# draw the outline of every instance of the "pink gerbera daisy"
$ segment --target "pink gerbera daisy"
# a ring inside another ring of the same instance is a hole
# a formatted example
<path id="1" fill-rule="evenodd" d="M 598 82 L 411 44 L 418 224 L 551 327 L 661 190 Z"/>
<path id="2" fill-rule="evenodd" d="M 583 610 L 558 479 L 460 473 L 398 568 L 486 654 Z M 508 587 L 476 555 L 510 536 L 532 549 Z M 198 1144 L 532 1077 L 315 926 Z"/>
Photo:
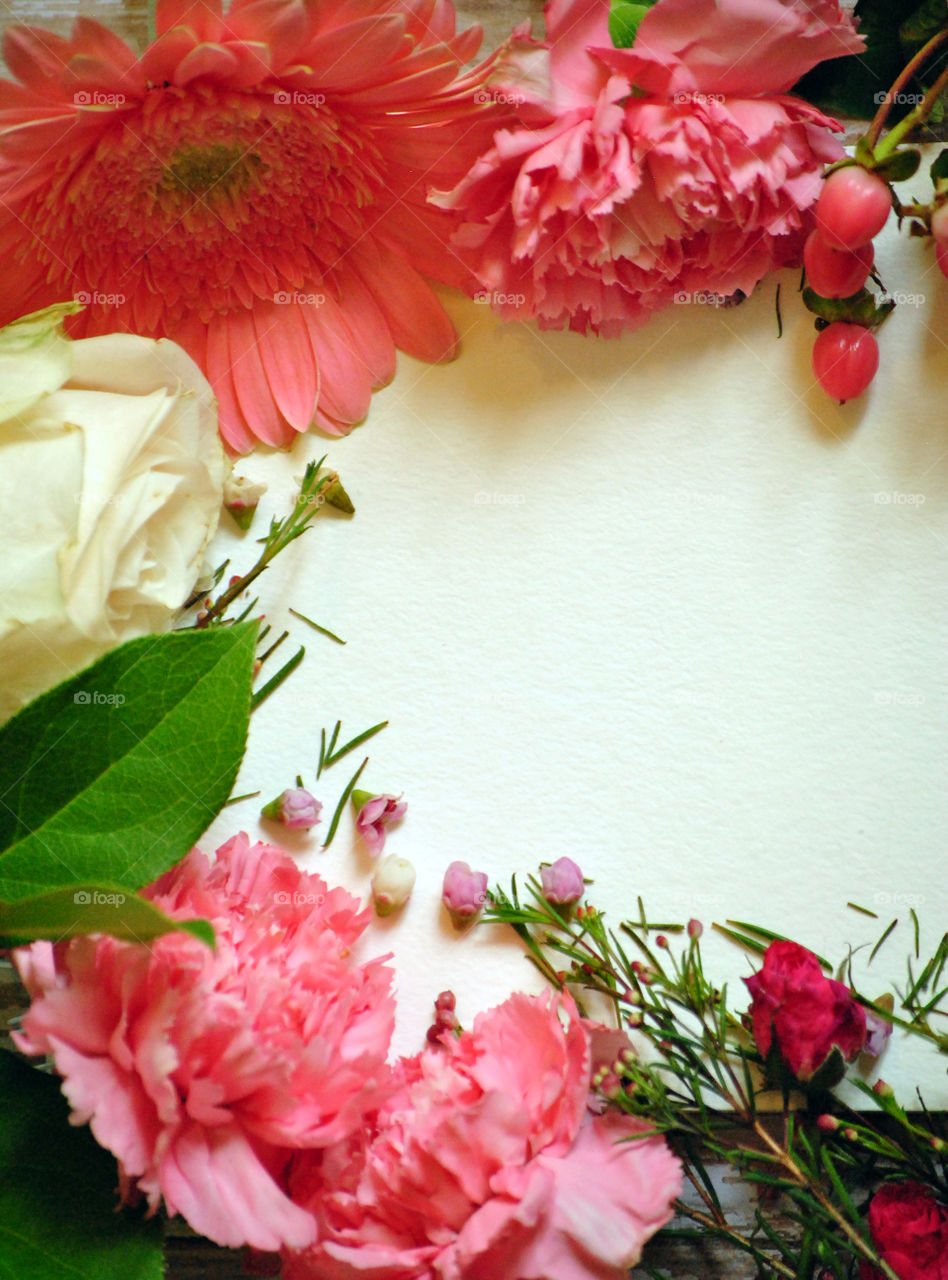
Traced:
<path id="1" fill-rule="evenodd" d="M 445 282 L 466 285 L 470 277 L 445 245 L 453 220 L 426 202 L 427 188 L 453 186 L 490 139 L 497 113 L 479 90 L 487 68 L 458 74 L 481 40 L 478 28 L 457 34 L 451 0 L 235 0 L 225 16 L 220 0 L 157 0 L 157 38 L 139 57 L 111 31 L 85 17 L 77 19 L 70 39 L 21 25 L 6 32 L 3 54 L 19 83 L 0 81 L 0 249 L 6 268 L 0 323 L 71 296 L 87 303 L 73 331 L 82 336 L 122 330 L 175 338 L 203 366 L 219 398 L 222 436 L 234 451 L 247 452 L 257 440 L 283 447 L 312 425 L 341 434 L 366 414 L 372 390 L 392 379 L 396 347 L 426 361 L 448 360 L 457 349 L 454 328 L 419 271 Z"/>

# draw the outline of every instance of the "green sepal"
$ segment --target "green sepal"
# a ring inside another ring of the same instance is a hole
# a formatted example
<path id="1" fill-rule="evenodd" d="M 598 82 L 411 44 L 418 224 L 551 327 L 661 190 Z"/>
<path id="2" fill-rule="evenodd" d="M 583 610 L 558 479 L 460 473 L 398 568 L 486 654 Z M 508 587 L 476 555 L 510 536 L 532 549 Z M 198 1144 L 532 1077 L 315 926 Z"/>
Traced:
<path id="1" fill-rule="evenodd" d="M 884 322 L 895 308 L 895 301 L 887 300 L 877 304 L 875 294 L 864 289 L 848 298 L 836 299 L 824 298 L 808 286 L 803 290 L 802 299 L 808 310 L 827 324 L 837 322 L 857 324 L 869 329 L 877 328 Z"/>

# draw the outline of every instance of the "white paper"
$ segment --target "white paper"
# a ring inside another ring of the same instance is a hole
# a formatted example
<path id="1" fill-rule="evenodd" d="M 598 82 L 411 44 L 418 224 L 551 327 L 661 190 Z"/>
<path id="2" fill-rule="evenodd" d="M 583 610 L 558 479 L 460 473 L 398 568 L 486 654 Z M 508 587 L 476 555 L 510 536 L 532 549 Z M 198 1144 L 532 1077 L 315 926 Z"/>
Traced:
<path id="1" fill-rule="evenodd" d="M 342 441 L 303 437 L 291 455 L 256 454 L 237 469 L 272 486 L 248 536 L 220 535 L 212 561 L 232 553 L 234 568 L 249 568 L 270 512 L 285 513 L 306 460 L 327 451 L 358 508 L 351 522 L 329 513 L 267 572 L 259 587 L 269 619 L 308 648 L 304 666 L 255 714 L 238 792 L 261 789 L 262 797 L 225 810 L 204 842 L 210 849 L 241 826 L 273 839 L 257 808 L 301 774 L 330 812 L 363 753 L 352 753 L 314 785 L 320 728 L 343 720 L 342 740 L 387 717 L 359 786 L 405 794 L 409 813 L 385 848 L 414 862 L 419 882 L 407 910 L 372 929 L 367 947 L 397 953 L 400 1052 L 420 1047 L 437 992 L 452 987 L 463 1023 L 516 987 L 540 988 L 515 938 L 485 928 L 458 939 L 438 904 L 444 867 L 459 857 L 501 882 L 569 853 L 596 882 L 589 895 L 618 924 L 642 896 L 653 919 L 752 920 L 838 959 L 876 938 L 895 915 L 902 921 L 870 969 L 869 991 L 903 980 L 915 906 L 930 948 L 946 925 L 945 795 L 948 449 L 944 388 L 948 365 L 948 290 L 927 244 L 887 229 L 877 245 L 877 265 L 904 300 L 880 334 L 882 369 L 867 396 L 839 408 L 814 383 L 809 360 L 814 328 L 797 295 L 798 273 L 769 278 L 742 307 L 675 306 L 620 342 L 501 324 L 487 308 L 445 290 L 442 296 L 464 340 L 454 365 L 430 368 L 402 356 L 396 381 L 375 398 L 367 423 Z M 366 894 L 372 867 L 347 814 L 331 850 L 320 852 L 318 834 L 283 841 L 311 870 Z M 924 1046 L 895 1036 L 879 1069 L 908 1098 L 918 1082 L 931 1106 L 947 1105 L 943 1062 Z M 709 963 L 735 981 L 752 963 L 727 942 L 709 940 Z M 291 606 L 346 638 L 343 649 L 287 615 Z M 785 336 L 778 341 L 774 299 L 779 279 Z M 846 908 L 850 900 L 879 912 L 875 922 Z"/>

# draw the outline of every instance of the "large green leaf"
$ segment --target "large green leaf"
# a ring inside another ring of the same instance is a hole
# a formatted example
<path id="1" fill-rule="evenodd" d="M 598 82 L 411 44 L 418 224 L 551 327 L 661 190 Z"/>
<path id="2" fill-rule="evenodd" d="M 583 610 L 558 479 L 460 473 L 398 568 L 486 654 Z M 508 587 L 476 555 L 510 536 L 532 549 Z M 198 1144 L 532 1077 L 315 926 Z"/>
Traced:
<path id="1" fill-rule="evenodd" d="M 0 948 L 9 948 L 39 939 L 58 941 L 81 934 L 101 933 L 129 941 L 144 942 L 170 932 L 181 931 L 190 933 L 213 948 L 215 939 L 213 926 L 206 920 L 178 920 L 168 917 L 151 902 L 119 885 L 103 883 L 70 886 L 13 902 L 0 901 Z"/>
<path id="2" fill-rule="evenodd" d="M 178 861 L 208 826 L 230 794 L 246 743 L 256 634 L 256 622 L 199 631 L 185 631 L 130 641 L 27 707 L 0 729 L 0 898 L 15 901 L 57 886 L 102 880 L 137 889 Z"/>
<path id="3" fill-rule="evenodd" d="M 113 1158 L 95 1143 L 87 1128 L 74 1128 L 68 1124 L 68 1108 L 55 1080 L 0 1050 L 0 1278 L 10 1280 L 162 1280 L 162 1233 L 158 1219 L 147 1222 L 127 1211 L 116 1212 L 117 1167 Z"/>

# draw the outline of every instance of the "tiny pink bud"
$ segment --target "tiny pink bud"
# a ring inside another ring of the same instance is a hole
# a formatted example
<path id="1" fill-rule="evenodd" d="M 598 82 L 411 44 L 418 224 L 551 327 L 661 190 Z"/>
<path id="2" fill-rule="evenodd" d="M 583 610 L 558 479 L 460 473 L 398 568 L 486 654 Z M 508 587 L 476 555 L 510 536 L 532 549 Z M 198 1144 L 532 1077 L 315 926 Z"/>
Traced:
<path id="1" fill-rule="evenodd" d="M 442 901 L 449 912 L 456 927 L 462 927 L 472 921 L 481 911 L 486 901 L 488 879 L 486 873 L 472 871 L 468 863 L 461 861 L 454 861 L 448 867 L 444 876 L 442 894 Z"/>
<path id="2" fill-rule="evenodd" d="M 663 948 L 668 948 L 669 944 L 668 938 L 664 934 L 660 934 L 655 938 L 656 946 Z"/>
<path id="3" fill-rule="evenodd" d="M 263 806 L 261 813 L 263 817 L 281 824 L 291 830 L 308 830 L 319 823 L 322 805 L 305 788 L 297 787 L 285 790 L 273 800 Z"/>
<path id="4" fill-rule="evenodd" d="M 371 885 L 373 899 L 377 914 L 384 917 L 403 906 L 409 899 L 415 883 L 416 875 L 413 865 L 407 860 L 396 855 L 389 855 L 380 862 L 372 878 Z"/>
<path id="5" fill-rule="evenodd" d="M 435 1023 L 439 1028 L 450 1030 L 456 1029 L 459 1024 L 456 1014 L 452 1011 L 443 1009 L 436 1012 Z"/>
<path id="6" fill-rule="evenodd" d="M 828 1113 L 823 1113 L 818 1117 L 816 1122 L 817 1128 L 824 1132 L 828 1133 L 837 1131 L 840 1127 L 837 1118 Z"/>
<path id="7" fill-rule="evenodd" d="M 843 1137 L 850 1141 L 856 1141 L 858 1138 L 858 1134 L 856 1130 L 851 1127 L 847 1127 L 842 1132 Z"/>
<path id="8" fill-rule="evenodd" d="M 439 993 L 435 1001 L 435 1006 L 436 1010 L 440 1010 L 444 1009 L 453 1011 L 456 1007 L 456 997 L 452 991 L 448 990 Z"/>
<path id="9" fill-rule="evenodd" d="M 872 1087 L 873 1094 L 882 1099 L 890 1099 L 895 1096 L 894 1089 L 884 1080 L 880 1078 L 876 1081 Z"/>
<path id="10" fill-rule="evenodd" d="M 688 937 L 696 941 L 703 935 L 703 925 L 701 921 L 695 918 L 693 918 L 688 921 L 687 930 Z"/>
<path id="11" fill-rule="evenodd" d="M 615 1073 L 607 1071 L 600 1080 L 598 1086 L 599 1091 L 606 1097 L 610 1099 L 614 1099 L 618 1097 L 622 1090 L 622 1086 L 621 1081 Z"/>
<path id="12" fill-rule="evenodd" d="M 943 1139 L 937 1136 L 933 1136 L 930 1141 L 932 1147 L 935 1152 L 940 1154 L 946 1150 L 946 1146 L 948 1146 Z"/>
<path id="13" fill-rule="evenodd" d="M 368 791 L 354 790 L 351 797 L 353 804 L 357 811 L 356 826 L 366 845 L 370 854 L 374 858 L 380 855 L 384 847 L 387 827 L 401 819 L 406 811 L 407 805 L 400 797 L 389 794 L 374 795 Z"/>
<path id="14" fill-rule="evenodd" d="M 543 895 L 548 902 L 555 905 L 571 906 L 581 898 L 585 887 L 582 871 L 576 863 L 568 857 L 563 856 L 550 865 L 541 866 L 540 872 Z"/>

